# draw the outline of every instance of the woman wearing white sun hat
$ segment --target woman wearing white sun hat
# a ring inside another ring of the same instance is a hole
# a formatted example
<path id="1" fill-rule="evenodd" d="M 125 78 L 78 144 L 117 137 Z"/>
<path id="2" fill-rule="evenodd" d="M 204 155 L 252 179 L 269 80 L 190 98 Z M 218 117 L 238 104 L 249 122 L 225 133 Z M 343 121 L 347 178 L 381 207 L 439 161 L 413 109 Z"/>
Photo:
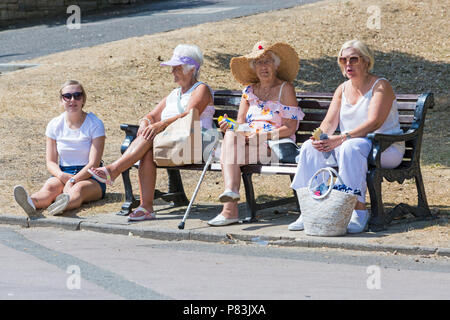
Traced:
<path id="1" fill-rule="evenodd" d="M 130 145 L 122 156 L 111 164 L 101 168 L 92 168 L 88 171 L 99 180 L 111 185 L 118 176 L 125 170 L 129 168 L 139 160 L 139 175 L 140 205 L 127 217 L 131 221 L 152 220 L 156 218 L 153 208 L 153 203 L 157 172 L 156 165 L 153 160 L 153 139 L 169 125 L 178 119 L 188 115 L 191 109 L 196 108 L 199 114 L 203 133 L 207 130 L 210 134 L 213 130 L 209 130 L 213 125 L 213 117 L 215 110 L 213 104 L 213 91 L 208 85 L 197 80 L 204 56 L 198 46 L 194 45 L 180 44 L 174 50 L 172 58 L 168 61 L 161 63 L 161 66 L 170 66 L 175 81 L 179 86 L 163 99 L 158 104 L 154 109 L 141 119 L 136 139 Z M 204 141 L 208 138 L 214 139 L 212 135 L 203 134 L 203 148 L 208 142 L 211 146 L 211 141 Z M 184 112 L 180 111 L 180 105 Z"/>

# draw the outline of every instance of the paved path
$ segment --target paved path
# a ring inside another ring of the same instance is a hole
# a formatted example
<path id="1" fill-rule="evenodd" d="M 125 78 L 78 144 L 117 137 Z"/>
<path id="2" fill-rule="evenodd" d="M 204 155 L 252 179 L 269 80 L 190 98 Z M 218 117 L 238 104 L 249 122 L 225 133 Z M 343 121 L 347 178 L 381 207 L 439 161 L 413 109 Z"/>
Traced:
<path id="1" fill-rule="evenodd" d="M 81 13 L 81 29 L 68 29 L 65 22 L 69 16 L 29 27 L 24 27 L 0 31 L 0 63 L 25 60 L 57 52 L 96 45 L 113 41 L 150 34 L 158 33 L 208 22 L 220 21 L 225 19 L 238 17 L 310 3 L 319 0 L 284 0 L 280 1 L 266 0 L 207 0 L 185 1 L 156 1 L 149 4 L 132 6 L 128 8 L 96 14 Z M 186 35 L 187 42 L 190 36 Z"/>
<path id="2" fill-rule="evenodd" d="M 239 300 L 285 299 L 450 299 L 450 268 L 447 261 L 430 257 L 421 258 L 397 255 L 380 255 L 351 251 L 341 251 L 325 249 L 279 248 L 255 244 L 251 245 L 214 244 L 191 241 L 161 241 L 130 236 L 105 234 L 87 231 L 69 231 L 50 228 L 23 228 L 0 225 L 0 299 L 133 299 L 220 300 L 224 299 Z"/>

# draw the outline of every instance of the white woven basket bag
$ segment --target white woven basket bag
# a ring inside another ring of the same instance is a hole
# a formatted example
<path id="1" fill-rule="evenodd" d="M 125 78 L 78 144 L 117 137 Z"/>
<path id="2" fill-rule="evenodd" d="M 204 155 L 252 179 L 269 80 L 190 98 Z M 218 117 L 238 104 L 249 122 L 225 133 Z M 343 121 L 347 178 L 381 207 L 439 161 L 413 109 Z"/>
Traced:
<path id="1" fill-rule="evenodd" d="M 357 199 L 356 195 L 332 189 L 335 183 L 334 175 L 341 184 L 343 184 L 342 180 L 336 171 L 330 167 L 326 167 L 318 170 L 309 181 L 308 187 L 297 189 L 301 213 L 303 217 L 304 228 L 305 234 L 313 236 L 340 236 L 346 234 L 348 224 L 351 218 L 352 212 L 355 206 Z M 329 172 L 329 179 L 323 181 L 329 181 L 328 189 L 322 196 L 315 195 L 312 185 L 316 177 L 321 173 L 323 178 L 325 177 L 323 172 Z"/>

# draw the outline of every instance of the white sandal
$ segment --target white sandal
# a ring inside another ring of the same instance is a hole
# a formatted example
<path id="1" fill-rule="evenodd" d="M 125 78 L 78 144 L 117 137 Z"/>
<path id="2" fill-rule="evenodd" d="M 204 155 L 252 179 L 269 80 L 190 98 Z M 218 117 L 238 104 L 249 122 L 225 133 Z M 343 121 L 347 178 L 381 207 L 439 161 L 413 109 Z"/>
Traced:
<path id="1" fill-rule="evenodd" d="M 91 168 L 87 170 L 89 174 L 90 174 L 97 180 L 108 185 L 112 186 L 114 182 L 115 181 L 111 179 L 110 173 L 106 167 L 99 167 L 95 169 L 97 169 L 103 171 L 106 177 L 106 179 L 99 176 L 92 171 L 92 168 Z"/>

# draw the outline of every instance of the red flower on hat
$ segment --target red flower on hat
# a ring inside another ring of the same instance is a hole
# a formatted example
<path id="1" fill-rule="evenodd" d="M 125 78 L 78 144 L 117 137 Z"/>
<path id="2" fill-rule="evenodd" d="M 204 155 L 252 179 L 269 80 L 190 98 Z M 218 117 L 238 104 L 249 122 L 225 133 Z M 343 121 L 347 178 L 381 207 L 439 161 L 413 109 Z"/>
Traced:
<path id="1" fill-rule="evenodd" d="M 263 48 L 260 44 L 258 47 L 259 50 L 262 50 Z"/>

